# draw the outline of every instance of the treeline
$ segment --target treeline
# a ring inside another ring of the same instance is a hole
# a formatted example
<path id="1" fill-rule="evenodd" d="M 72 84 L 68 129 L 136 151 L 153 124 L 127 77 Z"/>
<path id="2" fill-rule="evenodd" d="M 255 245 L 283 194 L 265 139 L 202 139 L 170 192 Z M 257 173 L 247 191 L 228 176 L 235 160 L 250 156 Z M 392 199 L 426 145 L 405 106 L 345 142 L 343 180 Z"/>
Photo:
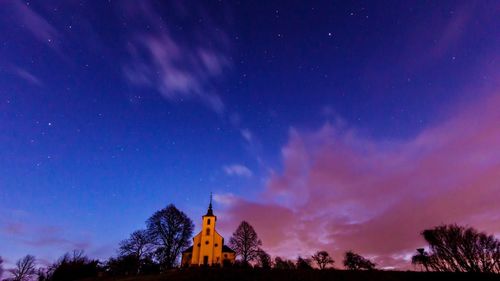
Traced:
<path id="1" fill-rule="evenodd" d="M 194 228 L 192 220 L 184 213 L 171 204 L 165 208 L 154 213 L 146 222 L 145 228 L 135 231 L 126 239 L 121 242 L 116 256 L 104 261 L 89 258 L 81 251 L 75 251 L 64 255 L 51 265 L 46 267 L 37 267 L 35 256 L 28 255 L 17 261 L 14 267 L 7 270 L 9 277 L 3 281 L 26 281 L 30 280 L 49 281 L 68 281 L 101 276 L 128 276 L 158 274 L 179 267 L 181 252 L 190 246 Z M 428 244 L 426 248 L 419 248 L 410 263 L 423 271 L 500 273 L 500 241 L 492 235 L 485 234 L 472 228 L 455 225 L 445 225 L 422 231 L 421 234 Z M 262 247 L 262 242 L 254 228 L 248 222 L 242 221 L 229 240 L 229 245 L 236 253 L 238 260 L 230 267 L 237 268 L 256 268 L 282 270 L 306 270 L 335 268 L 335 262 L 327 251 L 321 250 L 308 257 L 299 257 L 294 260 L 278 257 L 272 258 Z M 370 271 L 376 269 L 376 263 L 352 251 L 346 251 L 342 262 L 343 268 L 354 271 Z M 2 261 L 0 257 L 0 278 L 3 272 Z"/>
<path id="2" fill-rule="evenodd" d="M 428 250 L 421 248 L 417 249 L 417 253 L 412 258 L 412 263 L 427 271 L 456 272 L 475 272 L 500 273 L 500 242 L 495 236 L 480 232 L 473 228 L 454 225 L 443 225 L 434 228 L 422 231 L 422 235 L 428 244 Z"/>

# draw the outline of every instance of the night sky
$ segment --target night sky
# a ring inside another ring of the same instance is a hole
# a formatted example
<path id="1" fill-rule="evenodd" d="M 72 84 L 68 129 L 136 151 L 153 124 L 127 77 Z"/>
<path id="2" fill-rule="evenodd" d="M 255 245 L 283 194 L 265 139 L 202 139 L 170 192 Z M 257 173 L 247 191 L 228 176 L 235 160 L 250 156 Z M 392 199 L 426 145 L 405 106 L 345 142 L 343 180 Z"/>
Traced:
<path id="1" fill-rule="evenodd" d="M 270 254 L 296 258 L 326 248 L 341 264 L 340 255 L 349 249 L 374 259 L 381 267 L 408 268 L 410 255 L 425 243 L 419 234 L 423 229 L 443 223 L 461 223 L 500 236 L 500 5 L 498 1 L 234 1 L 26 1 L 0 0 L 0 254 L 9 264 L 25 254 L 34 254 L 42 265 L 73 249 L 85 249 L 90 257 L 107 258 L 116 253 L 118 242 L 140 227 L 153 212 L 171 203 L 187 213 L 198 226 L 207 206 L 212 191 L 219 230 L 227 239 L 241 220 L 249 220 L 263 240 L 263 246 Z"/>

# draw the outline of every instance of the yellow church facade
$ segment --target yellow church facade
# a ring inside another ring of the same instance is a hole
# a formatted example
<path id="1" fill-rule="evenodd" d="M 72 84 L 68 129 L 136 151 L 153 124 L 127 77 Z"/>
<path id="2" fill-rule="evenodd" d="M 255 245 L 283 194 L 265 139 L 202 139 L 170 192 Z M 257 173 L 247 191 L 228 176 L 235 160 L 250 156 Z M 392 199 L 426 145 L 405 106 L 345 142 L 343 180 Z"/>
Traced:
<path id="1" fill-rule="evenodd" d="M 202 229 L 197 235 L 193 237 L 193 245 L 184 251 L 183 250 L 181 264 L 183 266 L 221 266 L 233 264 L 235 260 L 235 252 L 230 248 L 224 244 L 224 239 L 216 230 L 216 224 L 217 218 L 213 213 L 211 200 L 206 214 L 202 218 Z"/>

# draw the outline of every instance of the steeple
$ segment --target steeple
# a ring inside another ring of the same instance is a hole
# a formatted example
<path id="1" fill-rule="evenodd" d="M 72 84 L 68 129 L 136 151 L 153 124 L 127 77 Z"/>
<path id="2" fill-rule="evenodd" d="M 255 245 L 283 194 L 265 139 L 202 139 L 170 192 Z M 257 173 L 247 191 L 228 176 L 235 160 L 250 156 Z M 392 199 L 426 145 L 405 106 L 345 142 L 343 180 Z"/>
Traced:
<path id="1" fill-rule="evenodd" d="M 214 216 L 212 208 L 212 193 L 210 193 L 210 199 L 209 208 L 208 206 L 207 214 L 204 216 Z"/>

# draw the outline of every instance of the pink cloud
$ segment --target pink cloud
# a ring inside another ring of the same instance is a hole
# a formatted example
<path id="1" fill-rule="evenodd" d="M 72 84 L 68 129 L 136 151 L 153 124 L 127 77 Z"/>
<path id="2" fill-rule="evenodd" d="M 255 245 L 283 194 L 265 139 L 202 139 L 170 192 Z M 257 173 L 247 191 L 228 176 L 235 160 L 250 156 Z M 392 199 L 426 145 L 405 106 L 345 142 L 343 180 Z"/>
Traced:
<path id="1" fill-rule="evenodd" d="M 183 36 L 174 36 L 174 31 L 154 9 L 152 5 L 141 2 L 140 6 L 135 3 L 129 7 L 125 5 L 125 11 L 132 18 L 140 18 L 149 23 L 152 28 L 149 32 L 144 32 L 141 25 L 141 31 L 133 34 L 133 40 L 127 42 L 130 59 L 128 63 L 124 65 L 123 69 L 126 79 L 134 85 L 155 89 L 167 99 L 172 101 L 193 100 L 202 102 L 217 113 L 222 113 L 224 105 L 219 95 L 215 93 L 213 83 L 221 78 L 224 70 L 230 66 L 230 61 L 227 57 L 224 50 L 227 43 L 223 32 L 212 32 L 216 27 L 199 30 L 183 31 Z M 182 6 L 174 5 L 173 9 L 186 9 Z"/>
<path id="2" fill-rule="evenodd" d="M 0 232 L 9 243 L 14 243 L 19 245 L 23 244 L 28 246 L 31 248 L 41 248 L 62 249 L 65 251 L 76 249 L 87 249 L 91 247 L 91 243 L 88 237 L 80 237 L 71 239 L 67 238 L 69 235 L 63 228 L 52 226 L 43 226 L 26 222 L 6 220 L 2 222 L 2 228 L 0 228 Z"/>
<path id="3" fill-rule="evenodd" d="M 283 171 L 271 175 L 259 204 L 232 197 L 224 214 L 231 216 L 226 220 L 229 230 L 244 219 L 253 224 L 262 238 L 264 245 L 272 254 L 293 257 L 309 254 L 320 249 L 330 250 L 340 265 L 342 252 L 352 250 L 375 259 L 381 266 L 394 267 L 409 267 L 408 257 L 415 249 L 424 245 L 419 233 L 424 229 L 444 223 L 457 223 L 469 225 L 490 233 L 500 233 L 498 195 L 500 190 L 500 95 L 494 95 L 473 105 L 464 106 L 454 112 L 449 119 L 426 129 L 412 139 L 404 141 L 381 141 L 360 135 L 356 131 L 327 124 L 317 131 L 309 132 L 291 130 L 288 142 L 282 150 Z"/>
<path id="4" fill-rule="evenodd" d="M 25 225 L 21 223 L 15 222 L 9 222 L 4 225 L 2 232 L 8 235 L 19 235 L 25 232 Z"/>

